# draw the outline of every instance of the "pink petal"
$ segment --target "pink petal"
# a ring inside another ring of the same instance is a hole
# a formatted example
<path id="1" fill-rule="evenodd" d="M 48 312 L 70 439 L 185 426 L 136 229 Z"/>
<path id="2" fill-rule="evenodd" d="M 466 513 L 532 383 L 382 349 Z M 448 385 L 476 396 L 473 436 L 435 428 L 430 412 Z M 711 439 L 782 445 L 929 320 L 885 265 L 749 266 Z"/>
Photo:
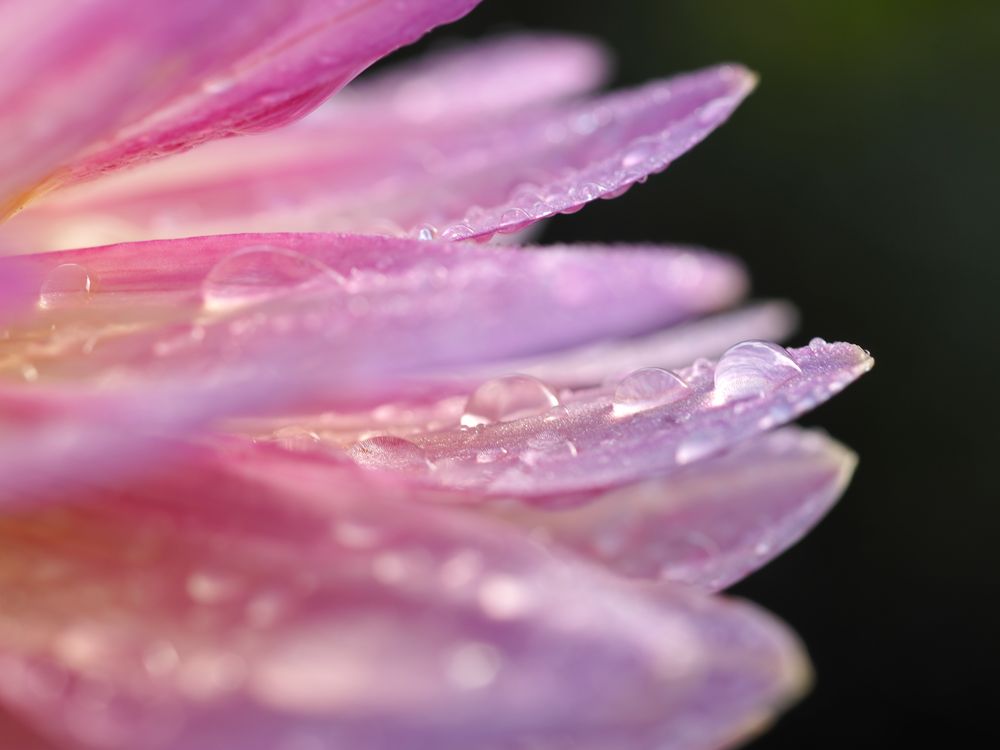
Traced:
<path id="1" fill-rule="evenodd" d="M 746 288 L 743 270 L 730 258 L 679 248 L 551 248 L 530 250 L 345 235 L 247 235 L 146 243 L 8 259 L 5 264 L 62 279 L 68 268 L 79 288 L 39 311 L 34 333 L 10 344 L 17 369 L 30 362 L 42 380 L 113 377 L 117 389 L 123 375 L 209 378 L 217 382 L 231 376 L 300 385 L 301 395 L 327 399 L 327 403 L 353 406 L 405 392 L 403 378 L 440 373 L 449 377 L 454 367 L 574 345 L 595 339 L 644 332 L 734 302 Z M 71 322 L 52 333 L 48 330 L 61 320 Z M 150 315 L 173 323 L 149 324 Z M 121 332 L 130 323 L 140 328 L 134 333 Z"/>
<path id="2" fill-rule="evenodd" d="M 660 171 L 722 124 L 754 86 L 755 76 L 739 66 L 723 66 L 587 101 L 473 118 L 438 118 L 420 126 L 398 118 L 338 117 L 336 106 L 287 130 L 256 139 L 252 151 L 240 143 L 219 143 L 196 154 L 59 196 L 13 223 L 16 244 L 26 250 L 197 233 L 210 234 L 245 231 L 370 231 L 449 239 L 486 238 L 497 232 L 515 232 L 557 213 L 575 211 L 591 200 L 614 197 L 652 173 Z"/>
<path id="3" fill-rule="evenodd" d="M 153 477 L 134 491 L 103 492 L 90 505 L 0 519 L 0 698 L 9 710 L 62 744 L 108 750 L 272 750 L 279 747 L 351 748 L 355 750 L 498 750 L 524 744 L 553 750 L 670 747 L 686 750 L 717 748 L 751 732 L 801 690 L 806 674 L 800 647 L 784 627 L 750 606 L 669 588 L 654 593 L 622 585 L 585 566 L 561 562 L 502 526 L 433 508 L 410 506 L 372 495 L 343 469 L 238 448 L 219 457 L 193 451 L 185 470 Z"/>
<path id="4" fill-rule="evenodd" d="M 828 344 L 817 339 L 811 346 L 786 351 L 775 345 L 753 342 L 730 349 L 716 365 L 706 360 L 672 374 L 653 376 L 647 403 L 637 405 L 619 398 L 623 385 L 560 394 L 561 404 L 525 397 L 528 387 L 522 379 L 502 379 L 484 386 L 486 402 L 501 410 L 499 414 L 472 408 L 480 397 L 474 393 L 465 412 L 472 418 L 463 426 L 411 437 L 428 461 L 426 465 L 407 467 L 411 480 L 455 490 L 495 496 L 546 499 L 561 506 L 574 497 L 591 498 L 594 492 L 669 473 L 721 452 L 743 440 L 789 422 L 831 397 L 874 365 L 869 353 L 851 344 Z M 787 361 L 783 367 L 746 352 L 746 346 L 778 352 Z M 392 449 L 384 460 L 365 460 L 372 468 L 393 470 Z M 648 380 L 646 371 L 638 371 L 636 378 Z M 502 415 L 506 403 L 512 415 Z M 631 408 L 621 414 L 622 403 Z M 751 385 L 754 391 L 738 392 Z"/>
<path id="5" fill-rule="evenodd" d="M 781 340 L 787 338 L 797 326 L 797 315 L 793 307 L 785 302 L 762 302 L 735 311 L 719 313 L 706 318 L 673 326 L 644 336 L 604 341 L 537 357 L 492 364 L 473 373 L 478 382 L 512 373 L 528 374 L 559 388 L 581 388 L 600 385 L 612 379 L 617 380 L 642 367 L 680 368 L 699 358 L 717 356 L 734 344 L 747 340 Z"/>
<path id="6" fill-rule="evenodd" d="M 58 0 L 18 1 L 0 8 L 0 42 L 6 69 L 23 72 L 0 81 L 0 141 L 19 145 L 11 156 L 0 161 L 0 196 L 13 196 L 0 215 L 16 209 L 34 192 L 85 179 L 224 136 L 276 126 L 305 114 L 375 60 L 439 24 L 456 19 L 475 6 L 475 0 L 418 0 L 402 4 L 379 0 L 292 0 L 286 3 L 252 0 L 240 4 L 237 20 L 228 0 L 100 0 L 70 8 Z"/>
<path id="7" fill-rule="evenodd" d="M 778 556 L 795 543 L 827 513 L 846 487 L 858 459 L 851 451 L 821 433 L 788 428 L 749 441 L 716 458 L 706 459 L 667 478 L 625 487 L 578 508 L 555 512 L 522 506 L 495 509 L 492 513 L 530 531 L 532 536 L 557 549 L 566 548 L 604 564 L 622 575 L 687 584 L 711 591 L 725 588 Z"/>
<path id="8" fill-rule="evenodd" d="M 457 47 L 433 52 L 422 58 L 374 75 L 364 75 L 313 116 L 304 128 L 389 129 L 398 132 L 400 128 L 427 126 L 432 123 L 455 122 L 463 118 L 483 119 L 517 109 L 544 104 L 595 89 L 606 81 L 611 63 L 608 52 L 594 39 L 558 34 L 526 34 L 522 33 L 476 40 Z"/>

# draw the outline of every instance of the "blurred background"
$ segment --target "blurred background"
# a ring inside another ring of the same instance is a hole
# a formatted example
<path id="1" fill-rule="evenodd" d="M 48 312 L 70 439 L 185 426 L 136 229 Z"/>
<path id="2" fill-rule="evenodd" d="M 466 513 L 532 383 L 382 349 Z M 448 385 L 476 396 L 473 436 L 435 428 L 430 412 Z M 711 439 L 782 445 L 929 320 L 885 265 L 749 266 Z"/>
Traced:
<path id="1" fill-rule="evenodd" d="M 819 676 L 812 694 L 752 746 L 755 750 L 901 747 L 914 742 L 993 747 L 1000 734 L 994 711 L 1000 665 L 1000 609 L 994 605 L 1000 573 L 1000 494 L 995 476 L 1000 307 L 1000 255 L 997 251 L 1000 156 L 1000 2 L 909 0 L 637 0 L 617 4 L 560 0 L 494 0 L 430 41 L 516 29 L 577 31 L 603 39 L 619 57 L 616 86 L 722 61 L 740 61 L 761 72 L 762 85 L 727 126 L 646 186 L 550 223 L 542 241 L 683 241 L 731 251 L 745 259 L 754 274 L 756 296 L 791 298 L 804 313 L 797 346 L 814 336 L 856 342 L 873 351 L 878 365 L 870 375 L 809 418 L 860 453 L 861 467 L 841 504 L 807 540 L 735 590 L 785 618 L 805 639 Z"/>

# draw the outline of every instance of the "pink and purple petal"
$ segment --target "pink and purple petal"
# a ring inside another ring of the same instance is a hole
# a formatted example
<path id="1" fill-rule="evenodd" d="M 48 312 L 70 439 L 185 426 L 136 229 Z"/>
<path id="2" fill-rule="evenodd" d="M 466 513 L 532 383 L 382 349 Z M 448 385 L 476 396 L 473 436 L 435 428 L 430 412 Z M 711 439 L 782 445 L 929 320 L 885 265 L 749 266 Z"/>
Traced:
<path id="1" fill-rule="evenodd" d="M 235 449 L 216 454 L 193 450 L 184 471 L 166 472 L 134 488 L 96 493 L 92 503 L 0 519 L 0 590 L 6 603 L 0 615 L 0 700 L 10 712 L 60 744 L 106 750 L 272 750 L 277 747 L 353 748 L 357 750 L 502 749 L 520 742 L 547 748 L 675 747 L 684 750 L 709 750 L 751 733 L 801 691 L 808 674 L 800 647 L 784 627 L 750 606 L 672 588 L 649 591 L 616 582 L 584 564 L 561 562 L 502 525 L 441 509 L 411 506 L 372 496 L 350 471 L 255 450 Z"/>
<path id="2" fill-rule="evenodd" d="M 276 127 L 306 114 L 374 61 L 439 24 L 455 20 L 475 6 L 476 0 L 418 0 L 401 4 L 380 0 L 293 0 L 283 3 L 253 0 L 242 3 L 236 20 L 232 3 L 219 0 L 178 0 L 168 3 L 139 0 L 99 0 L 69 8 L 52 0 L 16 1 L 0 9 L 5 68 L 31 72 L 28 76 L 7 76 L 0 85 L 0 139 L 19 147 L 0 161 L 0 215 L 15 211 L 36 192 L 87 179 L 222 137 Z"/>
<path id="3" fill-rule="evenodd" d="M 399 117 L 348 116 L 333 106 L 290 128 L 256 138 L 252 149 L 236 141 L 215 144 L 197 153 L 59 195 L 17 218 L 9 228 L 14 245 L 25 251 L 184 234 L 219 234 L 244 231 L 367 231 L 453 240 L 516 232 L 556 214 L 575 211 L 594 199 L 613 197 L 664 168 L 722 124 L 754 86 L 755 76 L 741 67 L 722 66 L 594 99 L 473 117 L 439 117 L 418 126 Z"/>
<path id="4" fill-rule="evenodd" d="M 684 584 L 710 591 L 723 589 L 772 560 L 798 541 L 828 512 L 847 486 L 857 460 L 852 452 L 821 433 L 787 428 L 744 442 L 721 456 L 699 462 L 665 479 L 641 482 L 606 494 L 578 508 L 550 511 L 522 505 L 501 507 L 489 512 L 529 532 L 533 538 L 554 549 L 567 549 L 603 564 L 623 576 Z"/>

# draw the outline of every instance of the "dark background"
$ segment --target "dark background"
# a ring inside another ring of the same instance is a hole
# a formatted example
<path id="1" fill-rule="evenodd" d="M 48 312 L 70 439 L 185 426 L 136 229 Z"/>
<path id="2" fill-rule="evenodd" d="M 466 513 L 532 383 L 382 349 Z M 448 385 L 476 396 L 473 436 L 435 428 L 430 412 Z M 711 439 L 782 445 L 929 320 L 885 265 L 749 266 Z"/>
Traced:
<path id="1" fill-rule="evenodd" d="M 762 75 L 761 87 L 728 125 L 666 172 L 621 198 L 551 222 L 544 241 L 685 241 L 733 251 L 749 262 L 758 296 L 790 297 L 804 312 L 798 346 L 813 336 L 857 342 L 874 352 L 878 366 L 869 376 L 810 417 L 861 454 L 859 471 L 840 505 L 807 540 L 735 590 L 786 618 L 808 644 L 818 675 L 813 693 L 752 746 L 756 749 L 894 748 L 926 741 L 942 747 L 991 747 L 998 738 L 998 609 L 993 606 L 1000 566 L 1000 497 L 996 480 L 998 345 L 1000 263 L 996 249 L 1000 164 L 1000 2 L 893 0 L 644 0 L 618 3 L 559 0 L 493 0 L 433 39 L 514 29 L 554 29 L 584 32 L 604 40 L 620 58 L 616 86 L 726 60 L 743 61 Z"/>

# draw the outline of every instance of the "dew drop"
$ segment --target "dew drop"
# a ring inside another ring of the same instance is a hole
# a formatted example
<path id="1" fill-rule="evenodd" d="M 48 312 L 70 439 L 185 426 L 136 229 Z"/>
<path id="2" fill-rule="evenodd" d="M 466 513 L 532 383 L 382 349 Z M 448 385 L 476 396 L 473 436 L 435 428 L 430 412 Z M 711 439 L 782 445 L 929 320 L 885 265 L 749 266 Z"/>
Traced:
<path id="1" fill-rule="evenodd" d="M 438 236 L 438 231 L 435 226 L 428 224 L 423 224 L 413 230 L 413 238 L 423 241 L 430 241 L 436 239 Z"/>
<path id="2" fill-rule="evenodd" d="M 681 377 L 668 370 L 657 368 L 643 368 L 632 373 L 624 378 L 617 386 L 612 401 L 614 417 L 628 416 L 672 403 L 684 398 L 691 390 Z"/>
<path id="3" fill-rule="evenodd" d="M 675 455 L 677 465 L 685 465 L 699 460 L 717 452 L 725 446 L 726 442 L 725 436 L 721 431 L 708 429 L 694 431 L 683 438 L 677 447 Z"/>
<path id="4" fill-rule="evenodd" d="M 450 652 L 446 661 L 445 670 L 447 678 L 453 685 L 461 690 L 476 690 L 486 687 L 496 679 L 501 666 L 501 656 L 496 648 L 488 644 L 476 642 L 468 642 L 460 645 Z"/>
<path id="5" fill-rule="evenodd" d="M 258 303 L 267 299 L 307 287 L 338 286 L 343 283 L 342 277 L 323 263 L 294 251 L 278 247 L 263 245 L 241 249 L 222 259 L 210 270 L 202 283 L 202 295 L 204 307 L 212 312 L 223 312 Z"/>
<path id="6" fill-rule="evenodd" d="M 412 442 L 396 436 L 384 435 L 370 438 L 356 443 L 347 453 L 359 465 L 368 468 L 384 470 L 403 471 L 425 470 L 432 467 L 422 448 Z"/>
<path id="7" fill-rule="evenodd" d="M 318 450 L 322 445 L 322 440 L 317 433 L 298 426 L 289 426 L 277 430 L 273 435 L 274 442 L 283 449 L 290 452 L 310 452 Z"/>
<path id="8" fill-rule="evenodd" d="M 38 304 L 41 309 L 52 309 L 64 306 L 85 303 L 90 297 L 92 282 L 88 271 L 84 266 L 74 263 L 66 263 L 58 266 L 49 273 L 43 281 L 40 288 Z"/>
<path id="9" fill-rule="evenodd" d="M 480 386 L 469 398 L 460 422 L 462 426 L 471 427 L 498 422 L 510 421 L 540 415 L 559 405 L 558 398 L 551 388 L 537 378 L 523 375 L 513 375 L 489 381 Z"/>
<path id="10" fill-rule="evenodd" d="M 485 579 L 478 592 L 478 599 L 481 609 L 488 617 L 498 620 L 510 620 L 525 615 L 531 606 L 531 597 L 525 586 L 517 579 L 511 576 L 498 574 Z"/>
<path id="11" fill-rule="evenodd" d="M 801 373 L 801 369 L 783 348 L 775 344 L 759 341 L 749 341 L 735 345 L 724 353 L 716 366 L 714 376 L 715 391 L 714 402 L 721 405 L 740 400 L 765 396 L 790 379 Z"/>

